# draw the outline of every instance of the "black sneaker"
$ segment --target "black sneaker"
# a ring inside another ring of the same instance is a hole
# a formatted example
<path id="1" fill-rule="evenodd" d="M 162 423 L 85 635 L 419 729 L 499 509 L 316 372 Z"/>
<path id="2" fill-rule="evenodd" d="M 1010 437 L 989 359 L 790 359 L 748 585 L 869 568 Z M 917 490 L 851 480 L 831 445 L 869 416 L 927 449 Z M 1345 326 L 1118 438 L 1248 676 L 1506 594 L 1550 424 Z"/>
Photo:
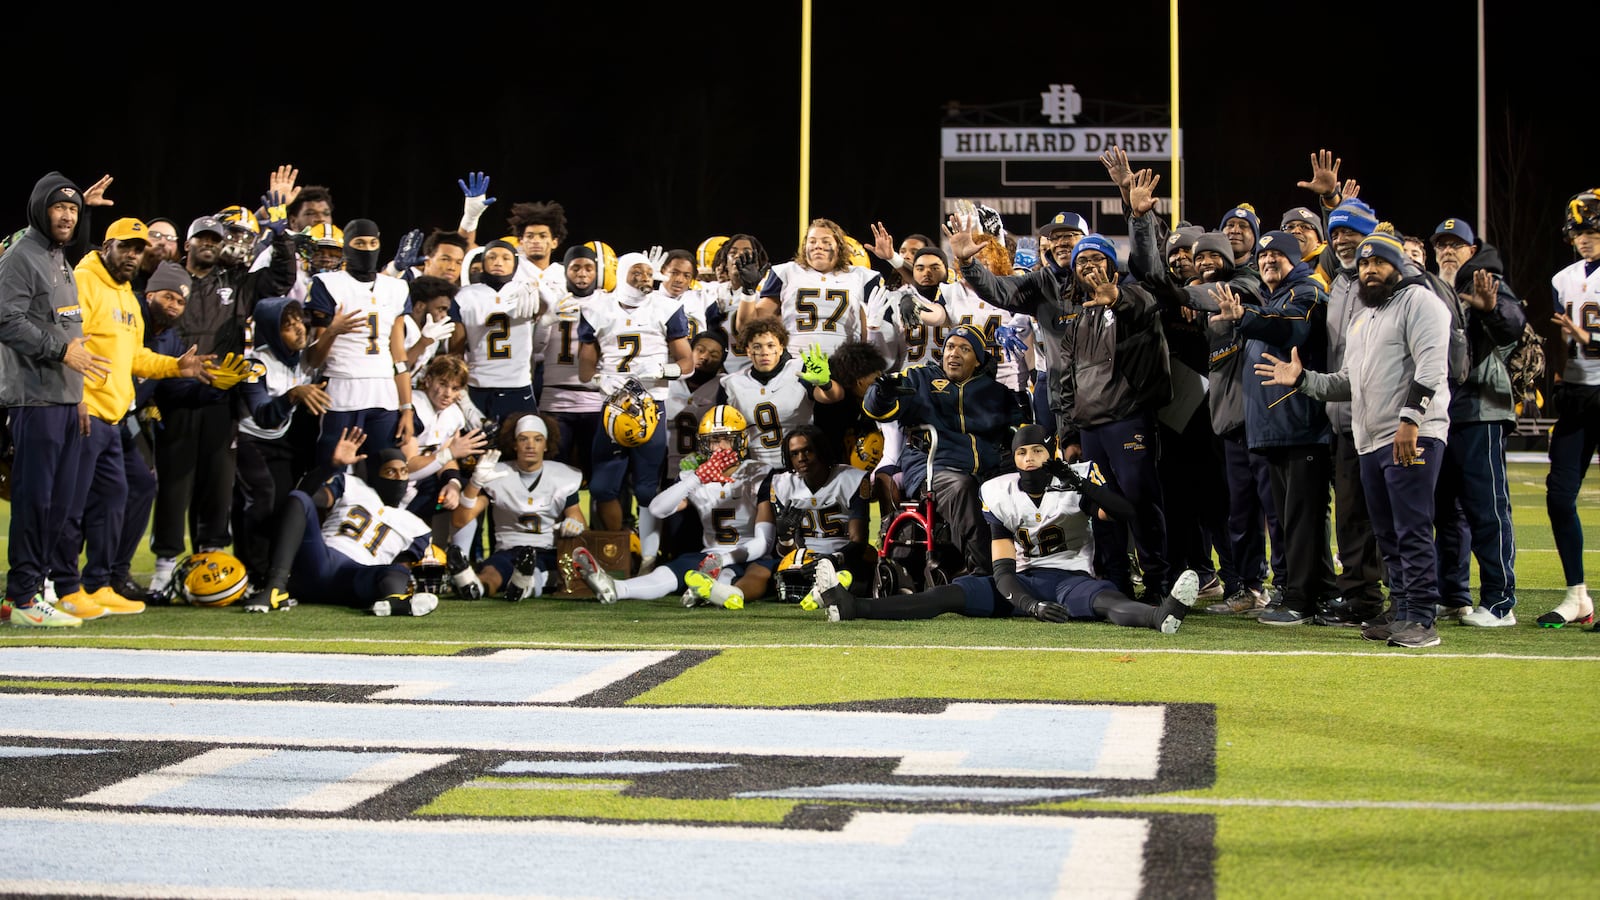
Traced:
<path id="1" fill-rule="evenodd" d="M 1345 597 L 1334 597 L 1321 603 L 1313 619 L 1315 625 L 1341 627 L 1357 627 L 1375 614 L 1375 610 L 1363 601 Z"/>
<path id="2" fill-rule="evenodd" d="M 1383 611 L 1360 623 L 1363 629 L 1381 625 L 1386 626 L 1391 626 L 1395 621 L 1395 613 L 1391 604 L 1391 607 Z"/>
<path id="3" fill-rule="evenodd" d="M 1398 622 L 1388 640 L 1388 646 L 1414 649 L 1438 646 L 1441 642 L 1439 635 L 1433 626 L 1414 621 Z"/>
<path id="4" fill-rule="evenodd" d="M 148 604 L 152 602 L 152 593 L 145 588 L 140 586 L 130 576 L 126 576 L 111 585 L 115 592 L 126 599 L 139 601 Z"/>
<path id="5" fill-rule="evenodd" d="M 1399 624 L 1393 620 L 1391 613 L 1364 624 L 1361 631 L 1361 637 L 1366 640 L 1375 642 L 1386 643 Z"/>
<path id="6" fill-rule="evenodd" d="M 447 565 L 452 583 L 459 598 L 465 600 L 478 600 L 483 597 L 484 589 L 482 584 L 465 555 L 460 548 L 452 544 L 447 550 Z"/>
<path id="7" fill-rule="evenodd" d="M 1311 622 L 1314 615 L 1308 611 L 1303 611 L 1280 605 L 1277 609 L 1270 608 L 1263 612 L 1256 620 L 1263 624 L 1278 626 L 1290 626 L 1307 624 Z"/>
<path id="8" fill-rule="evenodd" d="M 502 596 L 507 601 L 518 602 L 532 595 L 534 588 L 534 577 L 537 566 L 537 551 L 532 547 L 518 548 L 515 554 L 514 572 L 502 590 Z"/>
<path id="9" fill-rule="evenodd" d="M 1184 570 L 1175 581 L 1172 590 L 1162 601 L 1156 612 L 1154 628 L 1164 634 L 1172 634 L 1176 633 L 1190 609 L 1197 600 L 1200 589 L 1198 575 L 1192 570 Z"/>

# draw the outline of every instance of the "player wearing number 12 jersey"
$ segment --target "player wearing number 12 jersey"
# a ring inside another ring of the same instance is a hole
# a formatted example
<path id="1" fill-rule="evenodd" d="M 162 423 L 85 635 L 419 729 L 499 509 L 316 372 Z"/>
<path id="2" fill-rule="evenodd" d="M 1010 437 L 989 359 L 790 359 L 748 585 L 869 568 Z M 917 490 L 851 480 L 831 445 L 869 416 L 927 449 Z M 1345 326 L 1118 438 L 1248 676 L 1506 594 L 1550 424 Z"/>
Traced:
<path id="1" fill-rule="evenodd" d="M 760 311 L 762 303 L 776 304 L 780 318 L 791 335 L 790 349 L 797 353 L 818 345 L 828 355 L 845 341 L 865 339 L 865 306 L 874 288 L 882 284 L 881 275 L 868 268 L 849 264 L 844 233 L 840 226 L 826 218 L 813 221 L 793 261 L 773 265 L 761 288 L 758 301 L 743 303 L 737 325 L 741 326 Z"/>

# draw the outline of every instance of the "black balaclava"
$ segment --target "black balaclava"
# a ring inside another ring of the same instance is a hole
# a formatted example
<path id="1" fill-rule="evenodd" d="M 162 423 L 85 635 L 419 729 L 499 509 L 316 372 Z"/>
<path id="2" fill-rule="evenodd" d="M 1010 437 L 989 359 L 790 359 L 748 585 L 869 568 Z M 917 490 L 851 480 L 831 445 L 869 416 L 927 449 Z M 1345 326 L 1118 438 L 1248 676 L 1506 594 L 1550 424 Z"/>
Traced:
<path id="1" fill-rule="evenodd" d="M 356 250 L 352 248 L 353 239 L 360 237 L 379 237 L 380 233 L 376 223 L 368 219 L 353 219 L 344 227 L 344 258 L 346 262 L 345 271 L 358 281 L 370 283 L 374 281 L 379 269 L 379 250 Z"/>
<path id="2" fill-rule="evenodd" d="M 1048 465 L 1029 471 L 1019 471 L 1019 485 L 1026 493 L 1034 495 L 1042 494 L 1049 489 L 1053 476 Z M 1013 454 L 1022 447 L 1035 444 L 1049 446 L 1049 436 L 1040 425 L 1028 424 L 1019 429 L 1013 437 L 1012 450 Z"/>
<path id="3" fill-rule="evenodd" d="M 479 278 L 479 283 L 483 284 L 498 292 L 514 278 L 518 262 L 514 262 L 513 271 L 511 275 L 494 275 L 489 273 L 486 268 L 486 259 L 489 251 L 496 248 L 502 248 L 510 252 L 515 260 L 520 260 L 520 256 L 516 247 L 505 240 L 495 240 L 486 245 L 480 258 L 485 264 Z"/>
<path id="4" fill-rule="evenodd" d="M 586 245 L 579 245 L 568 248 L 563 259 L 563 266 L 568 268 L 575 259 L 588 259 L 595 262 L 597 270 L 595 279 L 587 289 L 579 289 L 568 280 L 567 285 L 568 291 L 575 297 L 579 298 L 588 297 L 596 291 L 604 280 L 604 272 L 600 270 L 600 261 L 597 253 Z"/>
<path id="5" fill-rule="evenodd" d="M 381 451 L 369 462 L 371 466 L 371 479 L 369 484 L 385 506 L 398 507 L 403 499 L 410 482 L 404 478 L 399 480 L 384 478 L 379 474 L 383 466 L 389 462 L 397 460 L 404 462 L 406 458 L 403 452 L 395 448 L 388 448 Z"/>

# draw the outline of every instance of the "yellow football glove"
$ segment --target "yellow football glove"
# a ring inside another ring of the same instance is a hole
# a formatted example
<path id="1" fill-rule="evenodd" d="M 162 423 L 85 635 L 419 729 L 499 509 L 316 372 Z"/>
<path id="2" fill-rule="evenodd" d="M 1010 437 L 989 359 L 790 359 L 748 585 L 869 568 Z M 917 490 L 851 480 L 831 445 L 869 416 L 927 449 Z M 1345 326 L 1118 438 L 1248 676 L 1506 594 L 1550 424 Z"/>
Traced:
<path id="1" fill-rule="evenodd" d="M 206 365 L 206 371 L 212 380 L 211 386 L 220 390 L 228 390 L 252 374 L 253 368 L 251 361 L 235 353 L 228 353 L 220 363 Z"/>

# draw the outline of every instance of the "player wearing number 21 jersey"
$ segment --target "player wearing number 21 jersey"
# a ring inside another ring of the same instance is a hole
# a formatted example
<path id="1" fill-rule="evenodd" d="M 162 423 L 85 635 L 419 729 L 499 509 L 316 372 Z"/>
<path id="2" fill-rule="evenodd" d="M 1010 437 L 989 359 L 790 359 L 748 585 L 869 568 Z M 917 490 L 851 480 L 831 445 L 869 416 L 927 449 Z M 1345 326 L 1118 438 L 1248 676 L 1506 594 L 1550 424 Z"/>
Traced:
<path id="1" fill-rule="evenodd" d="M 795 260 L 772 266 L 759 292 L 760 299 L 778 304 L 780 319 L 790 333 L 790 350 L 798 355 L 815 344 L 829 355 L 846 340 L 865 340 L 865 309 L 873 288 L 881 284 L 881 276 L 868 268 L 850 265 L 846 257 L 843 229 L 828 219 L 816 219 L 812 224 Z M 746 303 L 738 323 L 741 327 L 749 319 L 751 303 Z"/>

